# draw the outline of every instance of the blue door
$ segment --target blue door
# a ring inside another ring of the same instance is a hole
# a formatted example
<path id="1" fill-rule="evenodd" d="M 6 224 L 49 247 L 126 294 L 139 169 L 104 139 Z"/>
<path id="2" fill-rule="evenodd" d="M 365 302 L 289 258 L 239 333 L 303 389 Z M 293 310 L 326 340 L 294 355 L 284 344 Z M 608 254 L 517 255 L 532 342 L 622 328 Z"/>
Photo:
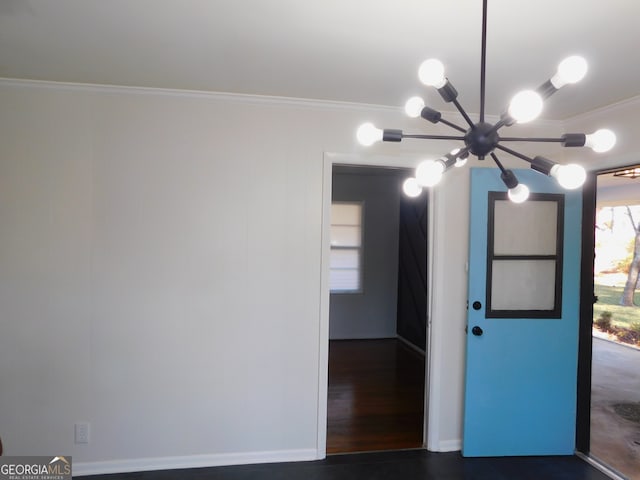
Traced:
<path id="1" fill-rule="evenodd" d="M 581 222 L 581 191 L 565 191 L 551 179 L 531 170 L 515 170 L 518 179 L 529 187 L 532 193 L 527 203 L 515 204 L 508 200 L 498 169 L 474 168 L 471 172 L 471 201 L 466 374 L 463 443 L 463 456 L 569 455 L 574 453 L 575 441 L 580 278 Z"/>

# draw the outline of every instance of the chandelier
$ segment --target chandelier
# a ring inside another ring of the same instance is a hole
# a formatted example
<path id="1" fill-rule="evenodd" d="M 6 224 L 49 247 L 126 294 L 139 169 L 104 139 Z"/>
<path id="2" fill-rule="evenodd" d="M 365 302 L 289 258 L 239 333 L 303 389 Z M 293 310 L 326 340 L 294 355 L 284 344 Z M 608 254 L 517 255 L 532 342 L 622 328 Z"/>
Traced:
<path id="1" fill-rule="evenodd" d="M 407 134 L 397 129 L 380 129 L 369 123 L 362 124 L 357 131 L 358 142 L 367 147 L 378 141 L 399 142 L 404 139 L 453 140 L 463 141 L 465 145 L 437 159 L 427 159 L 417 166 L 414 177 L 407 179 L 403 185 L 404 193 L 412 198 L 420 195 L 424 187 L 432 187 L 440 181 L 444 173 L 454 166 L 459 167 L 464 165 L 471 154 L 482 160 L 489 155 L 501 171 L 501 178 L 508 190 L 509 199 L 517 203 L 525 201 L 529 195 L 529 188 L 518 181 L 513 171 L 505 168 L 494 151 L 505 152 L 529 163 L 532 169 L 542 174 L 554 177 L 561 186 L 567 189 L 581 188 L 586 179 L 586 171 L 582 166 L 575 164 L 562 165 L 541 156 L 531 158 L 504 145 L 503 142 L 555 142 L 567 147 L 590 147 L 596 152 L 606 152 L 614 146 L 617 137 L 611 130 L 601 129 L 591 134 L 567 133 L 557 138 L 525 137 L 501 137 L 498 132 L 501 128 L 529 122 L 537 118 L 543 109 L 544 101 L 564 86 L 578 82 L 585 76 L 588 68 L 585 59 L 579 56 L 570 56 L 560 63 L 555 74 L 535 90 L 523 90 L 515 95 L 496 123 L 490 123 L 485 120 L 485 80 L 487 17 L 487 0 L 483 0 L 479 122 L 474 123 L 457 99 L 459 94 L 445 74 L 444 66 L 438 59 L 428 59 L 419 66 L 418 77 L 423 84 L 435 88 L 446 103 L 452 103 L 468 125 L 463 127 L 443 118 L 442 113 L 427 106 L 420 97 L 413 97 L 406 102 L 405 111 L 412 118 L 420 117 L 434 124 L 441 123 L 457 131 L 458 135 Z"/>

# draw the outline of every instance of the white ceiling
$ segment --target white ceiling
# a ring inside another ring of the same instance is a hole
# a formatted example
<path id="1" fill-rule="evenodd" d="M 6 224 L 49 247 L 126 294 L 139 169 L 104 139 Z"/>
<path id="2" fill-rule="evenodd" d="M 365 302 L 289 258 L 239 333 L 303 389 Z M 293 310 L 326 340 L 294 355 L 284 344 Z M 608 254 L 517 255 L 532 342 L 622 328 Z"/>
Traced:
<path id="1" fill-rule="evenodd" d="M 0 0 L 0 77 L 255 94 L 399 106 L 412 94 L 424 94 L 435 108 L 443 108 L 438 94 L 419 85 L 416 72 L 422 60 L 436 56 L 446 64 L 448 77 L 460 92 L 459 100 L 469 112 L 478 112 L 481 22 L 482 0 L 249 0 Z M 561 119 L 640 95 L 640 65 L 638 61 L 640 0 L 489 0 L 487 79 L 487 114 L 499 114 L 512 94 L 524 87 L 537 87 L 554 73 L 557 63 L 568 54 L 582 54 L 591 66 L 587 78 L 580 85 L 567 87 L 547 102 L 545 118 Z"/>

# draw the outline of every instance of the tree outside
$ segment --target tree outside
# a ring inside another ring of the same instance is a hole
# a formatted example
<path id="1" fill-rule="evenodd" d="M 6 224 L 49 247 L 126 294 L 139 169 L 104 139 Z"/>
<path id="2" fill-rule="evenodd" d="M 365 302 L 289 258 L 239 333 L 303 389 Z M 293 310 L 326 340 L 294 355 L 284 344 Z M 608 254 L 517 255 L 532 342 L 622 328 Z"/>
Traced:
<path id="1" fill-rule="evenodd" d="M 615 340 L 640 346 L 640 294 L 636 294 L 640 273 L 640 204 L 631 206 L 612 206 L 598 208 L 596 218 L 596 242 L 594 271 L 595 291 L 598 301 L 594 306 L 594 324 L 600 330 L 607 333 Z"/>
<path id="2" fill-rule="evenodd" d="M 631 207 L 625 206 L 626 213 L 633 230 L 633 237 L 631 241 L 633 244 L 631 259 L 628 265 L 628 273 L 620 304 L 624 306 L 634 306 L 634 295 L 638 282 L 638 276 L 640 272 L 640 226 L 634 217 Z"/>

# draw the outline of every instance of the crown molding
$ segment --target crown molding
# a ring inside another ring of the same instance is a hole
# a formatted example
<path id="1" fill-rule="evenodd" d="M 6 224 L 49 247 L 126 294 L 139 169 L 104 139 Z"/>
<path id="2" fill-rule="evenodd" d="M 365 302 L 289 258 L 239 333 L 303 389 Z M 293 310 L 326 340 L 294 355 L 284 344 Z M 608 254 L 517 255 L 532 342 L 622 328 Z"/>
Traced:
<path id="1" fill-rule="evenodd" d="M 591 111 L 587 112 L 565 119 L 563 123 L 568 124 L 574 122 L 580 122 L 604 115 L 614 114 L 623 109 L 631 108 L 635 107 L 640 109 L 640 95 L 638 95 L 612 104 L 601 107 Z"/>
<path id="2" fill-rule="evenodd" d="M 173 97 L 209 99 L 228 102 L 251 104 L 287 106 L 334 110 L 369 111 L 379 111 L 389 113 L 401 113 L 403 108 L 381 105 L 313 99 L 307 99 L 291 97 L 246 94 L 196 90 L 172 89 L 164 88 L 129 86 L 49 81 L 0 77 L 0 86 L 23 88 L 50 89 L 61 91 L 68 91 L 94 93 L 107 93 L 166 96 Z"/>
<path id="3" fill-rule="evenodd" d="M 245 94 L 197 90 L 191 90 L 130 86 L 65 82 L 0 77 L 0 86 L 23 88 L 50 89 L 61 91 L 72 91 L 76 92 L 145 95 L 208 99 L 219 101 L 259 105 L 291 106 L 330 110 L 342 110 L 393 113 L 398 113 L 404 116 L 404 107 L 372 104 L 289 97 Z M 564 124 L 563 120 L 537 119 L 536 124 L 556 127 Z M 449 117 L 458 117 L 459 113 L 454 110 L 450 111 L 442 110 L 443 114 Z M 486 120 L 496 123 L 501 116 L 486 114 Z M 471 112 L 470 115 L 477 115 L 477 112 Z"/>
<path id="4" fill-rule="evenodd" d="M 307 107 L 334 110 L 377 111 L 391 113 L 399 113 L 403 112 L 403 107 L 361 103 L 287 97 L 209 91 L 114 85 L 50 81 L 0 77 L 0 86 L 28 88 L 50 89 L 64 91 L 76 91 L 94 93 L 111 93 L 167 96 L 189 98 L 205 98 L 222 101 L 250 104 L 264 104 Z M 640 109 L 640 95 L 562 120 L 544 119 L 536 119 L 536 125 L 558 126 L 585 120 L 605 114 L 613 113 L 622 109 L 636 106 Z M 496 122 L 500 117 L 495 115 L 486 115 L 487 119 Z M 441 111 L 448 115 L 458 115 L 457 111 Z"/>

